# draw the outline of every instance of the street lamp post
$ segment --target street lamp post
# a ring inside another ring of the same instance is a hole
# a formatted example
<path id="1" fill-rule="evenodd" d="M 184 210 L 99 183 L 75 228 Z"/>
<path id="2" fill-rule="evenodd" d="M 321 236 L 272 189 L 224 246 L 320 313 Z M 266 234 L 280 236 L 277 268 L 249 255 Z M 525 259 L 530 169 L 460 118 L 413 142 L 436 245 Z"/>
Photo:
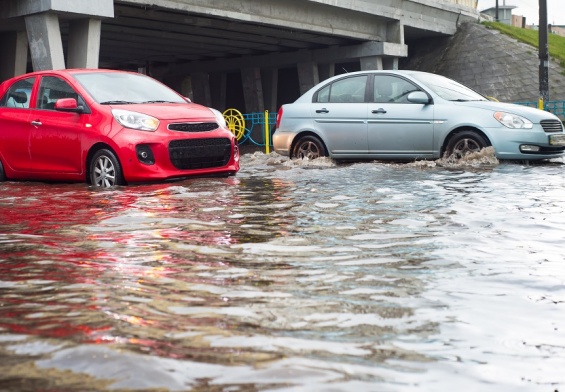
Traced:
<path id="1" fill-rule="evenodd" d="M 547 0 L 539 0 L 539 73 L 539 80 L 540 96 L 543 100 L 544 104 L 549 100 L 549 63 L 548 40 L 548 28 L 547 5 Z"/>

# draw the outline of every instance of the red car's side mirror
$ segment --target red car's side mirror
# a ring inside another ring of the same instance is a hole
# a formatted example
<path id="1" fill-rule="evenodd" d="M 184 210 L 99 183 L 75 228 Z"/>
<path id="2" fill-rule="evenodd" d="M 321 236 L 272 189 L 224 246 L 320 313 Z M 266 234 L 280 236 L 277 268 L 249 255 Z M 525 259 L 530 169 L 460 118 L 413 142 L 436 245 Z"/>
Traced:
<path id="1" fill-rule="evenodd" d="M 83 106 L 79 106 L 76 99 L 72 98 L 61 98 L 63 99 L 58 99 L 55 103 L 54 109 L 59 111 L 72 112 L 80 113 L 84 112 L 84 108 Z"/>

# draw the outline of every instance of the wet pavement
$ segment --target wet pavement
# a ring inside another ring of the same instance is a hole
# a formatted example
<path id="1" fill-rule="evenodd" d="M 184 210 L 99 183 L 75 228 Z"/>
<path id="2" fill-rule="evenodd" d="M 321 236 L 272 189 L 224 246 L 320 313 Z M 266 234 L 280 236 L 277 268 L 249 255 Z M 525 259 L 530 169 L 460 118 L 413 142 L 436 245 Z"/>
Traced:
<path id="1" fill-rule="evenodd" d="M 329 159 L 301 162 L 258 152 L 244 155 L 240 174 L 226 179 L 191 179 L 172 183 L 131 186 L 99 191 L 82 184 L 48 184 L 32 182 L 7 182 L 0 184 L 0 391 L 88 391 L 111 390 L 238 391 L 565 391 L 565 178 L 563 161 L 540 164 L 499 163 L 487 154 L 462 163 L 436 162 L 393 163 L 373 162 L 337 164 Z"/>

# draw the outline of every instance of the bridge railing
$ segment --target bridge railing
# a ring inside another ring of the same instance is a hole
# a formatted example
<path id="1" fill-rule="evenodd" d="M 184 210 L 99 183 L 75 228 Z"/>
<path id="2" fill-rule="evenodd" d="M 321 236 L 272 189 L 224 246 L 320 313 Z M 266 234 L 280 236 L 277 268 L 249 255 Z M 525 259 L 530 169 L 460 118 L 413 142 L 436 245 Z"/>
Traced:
<path id="1" fill-rule="evenodd" d="M 554 101 L 548 101 L 544 103 L 544 109 L 554 114 L 562 119 L 565 118 L 565 100 L 558 100 Z M 537 108 L 538 106 L 538 102 L 514 102 L 517 104 Z"/>

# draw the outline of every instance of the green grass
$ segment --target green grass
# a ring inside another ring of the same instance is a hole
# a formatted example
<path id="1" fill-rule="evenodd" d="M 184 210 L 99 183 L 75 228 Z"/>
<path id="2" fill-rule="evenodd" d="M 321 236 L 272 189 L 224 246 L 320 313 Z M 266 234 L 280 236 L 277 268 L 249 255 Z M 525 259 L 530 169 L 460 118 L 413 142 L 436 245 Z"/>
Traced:
<path id="1" fill-rule="evenodd" d="M 539 47 L 539 32 L 536 30 L 519 28 L 497 22 L 483 22 L 483 24 L 489 28 L 496 29 L 505 34 L 537 48 Z M 554 60 L 558 61 L 561 67 L 565 68 L 565 37 L 562 37 L 555 34 L 548 34 L 548 40 L 549 54 Z"/>

